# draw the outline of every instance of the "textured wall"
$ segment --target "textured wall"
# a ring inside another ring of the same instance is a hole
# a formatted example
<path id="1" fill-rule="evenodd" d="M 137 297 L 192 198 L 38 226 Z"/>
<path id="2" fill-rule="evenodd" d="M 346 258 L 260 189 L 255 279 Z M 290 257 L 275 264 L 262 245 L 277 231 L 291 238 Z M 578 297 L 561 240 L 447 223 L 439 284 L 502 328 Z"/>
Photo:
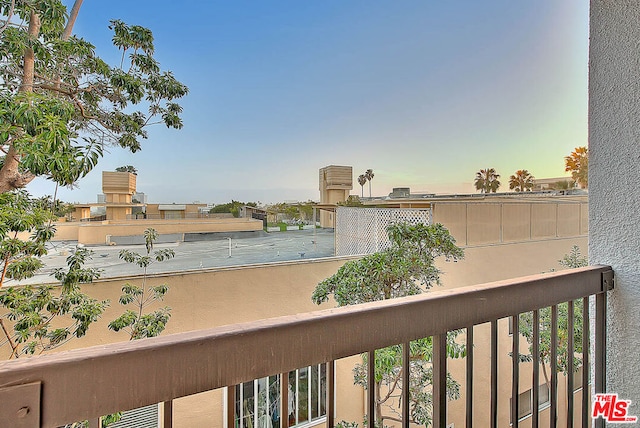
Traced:
<path id="1" fill-rule="evenodd" d="M 616 274 L 615 290 L 609 296 L 607 389 L 633 401 L 631 414 L 640 416 L 640 367 L 637 350 L 640 345 L 640 217 L 638 213 L 640 206 L 639 176 L 640 158 L 640 3 L 634 0 L 591 0 L 590 86 L 589 116 L 590 152 L 589 191 L 590 263 L 611 264 Z"/>

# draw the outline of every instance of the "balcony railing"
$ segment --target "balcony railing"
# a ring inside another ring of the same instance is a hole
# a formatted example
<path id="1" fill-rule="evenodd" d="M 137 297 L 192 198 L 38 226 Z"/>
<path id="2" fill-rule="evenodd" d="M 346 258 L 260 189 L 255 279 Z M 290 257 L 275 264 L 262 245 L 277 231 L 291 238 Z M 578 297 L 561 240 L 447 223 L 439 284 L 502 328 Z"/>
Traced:
<path id="1" fill-rule="evenodd" d="M 0 363 L 0 425 L 10 427 L 56 427 L 75 421 L 88 420 L 95 425 L 98 416 L 157 403 L 165 403 L 165 428 L 172 425 L 171 403 L 173 399 L 329 361 L 327 409 L 327 426 L 334 427 L 332 361 L 361 353 L 369 353 L 368 364 L 373 364 L 374 349 L 402 343 L 406 349 L 411 340 L 433 336 L 433 426 L 446 427 L 446 332 L 456 329 L 467 329 L 466 419 L 468 428 L 473 425 L 473 325 L 487 323 L 491 324 L 491 395 L 487 401 L 491 416 L 491 427 L 498 425 L 498 319 L 511 317 L 513 331 L 518 331 L 518 314 L 531 311 L 536 320 L 539 308 L 552 307 L 552 343 L 557 343 L 557 305 L 569 301 L 569 324 L 573 324 L 572 300 L 583 299 L 584 308 L 589 308 L 589 296 L 595 296 L 595 311 L 590 314 L 595 320 L 594 385 L 596 393 L 604 391 L 606 292 L 613 288 L 613 272 L 608 266 L 594 266 L 455 289 L 430 292 L 417 296 L 313 312 L 111 345 L 93 347 L 55 354 Z M 557 351 L 554 345 L 551 358 L 550 426 L 554 426 L 559 408 L 555 359 Z M 511 381 L 512 398 L 519 394 L 519 337 L 515 333 L 511 349 L 513 362 Z M 583 393 L 581 402 L 582 426 L 590 426 L 589 394 Z M 568 388 L 567 406 L 569 426 L 573 426 L 573 388 Z M 589 349 L 589 317 L 584 316 L 582 349 Z M 407 391 L 403 391 L 403 426 L 409 427 Z M 518 425 L 518 399 L 513 399 L 510 410 L 513 427 Z M 589 384 L 589 355 L 585 352 L 582 385 Z M 369 394 L 367 414 L 375 415 L 375 398 Z M 538 406 L 532 406 L 532 427 L 539 423 Z M 534 385 L 538 384 L 538 359 L 533 364 Z M 573 384 L 573 370 L 569 367 L 566 382 Z M 409 361 L 406 357 L 404 374 Z"/>

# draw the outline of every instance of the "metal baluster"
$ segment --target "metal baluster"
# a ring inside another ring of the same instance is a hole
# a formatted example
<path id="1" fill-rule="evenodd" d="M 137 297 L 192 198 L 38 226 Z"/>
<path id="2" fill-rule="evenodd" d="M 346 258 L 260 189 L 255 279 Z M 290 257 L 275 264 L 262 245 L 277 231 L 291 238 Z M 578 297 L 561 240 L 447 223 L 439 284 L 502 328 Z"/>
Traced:
<path id="1" fill-rule="evenodd" d="M 590 403 L 591 405 L 589 384 L 590 376 L 590 365 L 589 361 L 590 347 L 590 320 L 589 297 L 585 297 L 583 300 L 583 306 L 582 341 L 582 407 L 581 411 L 582 417 L 582 428 L 589 428 L 591 419 L 590 408 Z"/>
<path id="2" fill-rule="evenodd" d="M 550 410 L 550 427 L 555 428 L 557 425 L 557 352 L 558 336 L 557 332 L 558 326 L 558 309 L 557 304 L 551 307 L 551 362 L 551 379 L 550 402 L 551 405 Z"/>
<path id="3" fill-rule="evenodd" d="M 281 396 L 281 419 L 281 424 L 280 424 L 282 428 L 289 428 L 289 413 L 288 404 L 289 400 L 288 396 L 289 388 L 289 372 L 280 374 L 281 382 L 280 381 Z"/>
<path id="4" fill-rule="evenodd" d="M 234 428 L 235 423 L 234 418 L 235 420 L 235 412 L 236 390 L 236 386 L 232 385 L 227 387 L 227 407 L 226 428 Z M 166 406 L 165 411 L 166 413 Z"/>
<path id="5" fill-rule="evenodd" d="M 498 337 L 497 320 L 491 321 L 491 394 L 491 428 L 497 428 L 498 417 L 497 410 L 498 386 L 498 366 L 497 361 L 498 355 Z"/>
<path id="6" fill-rule="evenodd" d="M 532 345 L 533 363 L 532 374 L 533 378 L 532 383 L 533 387 L 532 408 L 532 425 L 530 426 L 537 428 L 539 425 L 539 388 L 540 382 L 539 378 L 540 360 L 540 329 L 539 310 L 534 310 L 532 314 L 533 330 L 533 341 Z"/>
<path id="7" fill-rule="evenodd" d="M 173 419 L 172 414 L 173 416 L 172 408 L 173 400 L 163 402 L 163 428 L 172 428 L 173 424 Z M 231 414 L 231 420 L 233 420 L 233 412 L 227 412 Z M 227 423 L 229 423 L 229 415 L 227 415 Z M 228 410 L 233 408 L 228 406 Z M 227 426 L 231 427 L 234 425 L 229 425 Z M 235 392 L 235 388 L 234 389 Z"/>
<path id="8" fill-rule="evenodd" d="M 327 386 L 326 407 L 327 417 L 326 422 L 327 428 L 333 428 L 335 424 L 335 361 L 333 360 L 326 363 L 327 367 L 326 373 L 327 379 Z"/>
<path id="9" fill-rule="evenodd" d="M 376 403 L 375 380 L 375 350 L 373 350 L 368 352 L 368 369 L 367 373 L 368 395 L 368 416 L 367 414 L 369 428 L 374 428 L 375 426 Z"/>
<path id="10" fill-rule="evenodd" d="M 466 400 L 466 428 L 472 428 L 473 424 L 473 330 L 474 326 L 471 326 L 466 329 Z"/>
<path id="11" fill-rule="evenodd" d="M 512 388 L 511 411 L 511 419 L 513 428 L 518 428 L 519 410 L 519 399 L 518 401 L 519 393 L 519 314 L 512 316 L 510 321 L 512 326 Z"/>
<path id="12" fill-rule="evenodd" d="M 567 419 L 567 428 L 573 428 L 574 414 L 574 353 L 575 355 L 574 346 L 574 302 L 570 300 L 567 304 L 567 333 L 568 337 L 567 346 Z"/>
<path id="13" fill-rule="evenodd" d="M 446 412 L 447 396 L 446 398 L 447 387 L 446 383 L 447 379 L 447 365 L 446 342 L 446 334 L 433 335 L 433 427 L 446 428 Z"/>
<path id="14" fill-rule="evenodd" d="M 402 424 L 403 428 L 409 428 L 410 421 L 409 404 L 409 387 L 410 365 L 410 342 L 403 343 L 403 356 L 402 363 L 403 361 L 402 374 Z"/>
<path id="15" fill-rule="evenodd" d="M 594 375 L 595 379 L 595 394 L 606 392 L 606 299 L 606 293 L 601 293 L 596 295 L 595 346 L 595 352 L 594 359 L 595 371 Z M 599 418 L 595 420 L 595 428 L 604 428 L 605 424 L 603 418 Z"/>

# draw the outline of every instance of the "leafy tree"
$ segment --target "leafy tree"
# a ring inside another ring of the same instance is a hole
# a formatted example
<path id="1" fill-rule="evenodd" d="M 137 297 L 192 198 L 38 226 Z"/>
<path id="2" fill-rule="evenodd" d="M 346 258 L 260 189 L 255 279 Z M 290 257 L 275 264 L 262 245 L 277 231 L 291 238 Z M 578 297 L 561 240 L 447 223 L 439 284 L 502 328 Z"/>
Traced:
<path id="1" fill-rule="evenodd" d="M 41 207 L 44 210 L 49 210 L 53 215 L 54 219 L 66 216 L 75 211 L 75 206 L 70 203 L 66 203 L 58 199 L 54 199 L 51 195 L 47 195 L 41 197 L 34 200 L 34 203 Z"/>
<path id="2" fill-rule="evenodd" d="M 117 172 L 127 172 L 137 175 L 137 169 L 133 166 L 131 165 L 127 165 L 125 166 L 118 167 L 114 170 Z"/>
<path id="3" fill-rule="evenodd" d="M 358 178 L 357 180 L 358 182 L 361 186 L 361 196 L 364 197 L 364 186 L 367 182 L 368 181 L 366 176 L 365 174 L 361 174 Z"/>
<path id="4" fill-rule="evenodd" d="M 24 1 L 0 0 L 0 14 L 4 19 L 1 27 L 0 50 L 2 57 L 0 69 L 0 142 L 3 151 L 0 160 L 0 193 L 24 187 L 37 176 L 44 176 L 61 185 L 71 185 L 94 167 L 103 153 L 103 144 L 114 144 L 134 152 L 140 149 L 140 140 L 147 138 L 146 126 L 160 122 L 171 128 L 182 128 L 181 107 L 174 101 L 187 94 L 187 88 L 173 77 L 170 72 L 163 72 L 154 57 L 153 35 L 148 29 L 113 19 L 110 28 L 114 31 L 113 44 L 122 54 L 120 63 L 112 67 L 96 55 L 94 46 L 86 40 L 70 35 L 82 0 L 77 0 L 70 16 L 60 0 Z"/>
<path id="5" fill-rule="evenodd" d="M 482 193 L 496 193 L 501 184 L 499 180 L 500 175 L 498 174 L 494 168 L 489 168 L 485 169 L 482 169 L 476 173 L 476 177 L 474 182 L 476 190 L 478 190 Z"/>
<path id="6" fill-rule="evenodd" d="M 235 218 L 239 217 L 241 207 L 248 206 L 257 207 L 257 203 L 253 202 L 244 202 L 232 200 L 232 201 L 228 203 L 216 205 L 208 211 L 212 214 L 217 213 L 231 213 Z"/>
<path id="7" fill-rule="evenodd" d="M 552 187 L 555 190 L 568 190 L 572 188 L 572 184 L 570 180 L 561 180 L 559 181 L 554 183 Z"/>
<path id="8" fill-rule="evenodd" d="M 312 220 L 313 218 L 313 210 L 316 203 L 311 200 L 307 200 L 309 201 L 298 203 L 297 206 L 299 213 L 300 211 L 300 216 L 301 220 Z"/>
<path id="9" fill-rule="evenodd" d="M 584 146 L 581 146 L 574 149 L 574 150 L 570 155 L 565 157 L 565 171 L 571 172 L 573 180 L 582 188 L 588 188 L 588 148 Z"/>
<path id="10" fill-rule="evenodd" d="M 364 175 L 366 179 L 369 183 L 369 195 L 370 199 L 372 195 L 371 192 L 371 181 L 374 177 L 374 173 L 372 169 L 367 169 Z"/>
<path id="11" fill-rule="evenodd" d="M 47 253 L 45 245 L 53 236 L 56 230 L 51 223 L 53 217 L 48 208 L 41 203 L 30 198 L 25 190 L 0 194 L 0 252 L 2 272 L 0 276 L 0 287 L 4 282 L 5 278 L 9 278 L 19 280 L 28 278 L 34 275 L 37 270 L 43 266 L 39 257 Z M 32 233 L 27 239 L 20 239 L 26 233 Z"/>
<path id="12" fill-rule="evenodd" d="M 575 353 L 582 354 L 582 341 L 583 301 L 579 299 L 574 301 L 574 325 L 570 327 L 568 323 L 568 303 L 562 303 L 558 305 L 558 327 L 557 331 L 558 339 L 558 356 L 557 367 L 559 372 L 567 373 L 569 360 L 568 347 L 568 340 L 572 331 L 574 338 Z M 540 337 L 539 348 L 539 357 L 546 383 L 550 386 L 549 371 L 547 367 L 551 362 L 551 308 L 547 307 L 539 310 L 539 333 Z M 520 334 L 525 337 L 529 344 L 529 354 L 521 354 L 521 361 L 533 362 L 533 312 L 520 314 L 519 325 Z M 582 256 L 579 247 L 573 246 L 570 252 L 557 262 L 565 268 L 575 268 L 587 266 L 588 262 L 586 257 Z M 573 354 L 574 367 L 576 371 L 582 364 L 582 359 Z"/>
<path id="13" fill-rule="evenodd" d="M 363 207 L 364 205 L 361 201 L 359 197 L 356 195 L 349 195 L 349 196 L 346 201 L 339 202 L 336 204 L 340 206 L 351 207 Z"/>
<path id="14" fill-rule="evenodd" d="M 520 192 L 531 191 L 534 185 L 534 177 L 526 170 L 518 170 L 515 174 L 510 176 L 509 187 L 516 192 Z"/>
<path id="15" fill-rule="evenodd" d="M 172 249 L 164 249 L 153 251 L 154 242 L 158 239 L 158 232 L 152 228 L 147 228 L 144 233 L 146 253 L 142 255 L 128 250 L 122 250 L 119 257 L 127 262 L 138 265 L 143 271 L 142 285 L 138 286 L 127 282 L 122 288 L 122 294 L 119 301 L 122 305 L 133 305 L 135 310 L 128 309 L 120 316 L 109 324 L 109 328 L 117 332 L 123 330 L 128 332 L 131 340 L 157 336 L 164 330 L 170 317 L 170 308 L 164 307 L 148 313 L 144 313 L 144 309 L 154 303 L 163 299 L 168 290 L 168 285 L 146 286 L 148 267 L 156 262 L 161 262 L 172 258 L 176 255 Z"/>
<path id="16" fill-rule="evenodd" d="M 455 245 L 455 240 L 441 224 L 432 225 L 399 223 L 389 226 L 388 233 L 391 243 L 387 249 L 346 263 L 334 275 L 318 284 L 311 298 L 317 304 L 328 301 L 330 294 L 342 306 L 419 294 L 440 282 L 440 270 L 434 265 L 437 257 L 455 261 L 463 258 L 463 251 Z M 376 422 L 383 427 L 385 421 L 399 421 L 397 402 L 401 400 L 402 382 L 402 348 L 398 345 L 377 350 L 375 376 Z M 427 338 L 410 342 L 410 407 L 412 422 L 427 426 L 431 424 L 432 400 L 431 384 L 433 376 L 431 363 L 432 357 L 432 338 Z M 455 342 L 458 331 L 447 333 L 447 352 L 449 357 L 456 358 L 465 355 L 465 347 Z M 367 385 L 366 361 L 354 369 L 354 382 L 364 387 Z M 449 376 L 447 392 L 448 399 L 459 398 L 459 385 Z"/>
<path id="17" fill-rule="evenodd" d="M 80 291 L 79 284 L 91 282 L 99 277 L 100 270 L 83 268 L 83 264 L 91 255 L 90 251 L 80 248 L 68 257 L 66 269 L 56 269 L 53 275 L 61 283 L 61 287 L 55 288 L 50 285 L 10 287 L 0 293 L 0 303 L 7 311 L 0 319 L 0 325 L 6 340 L 0 343 L 11 347 L 10 359 L 26 355 L 40 354 L 58 347 L 74 338 L 79 338 L 85 335 L 90 325 L 98 319 L 108 305 L 108 301 L 96 301 Z"/>

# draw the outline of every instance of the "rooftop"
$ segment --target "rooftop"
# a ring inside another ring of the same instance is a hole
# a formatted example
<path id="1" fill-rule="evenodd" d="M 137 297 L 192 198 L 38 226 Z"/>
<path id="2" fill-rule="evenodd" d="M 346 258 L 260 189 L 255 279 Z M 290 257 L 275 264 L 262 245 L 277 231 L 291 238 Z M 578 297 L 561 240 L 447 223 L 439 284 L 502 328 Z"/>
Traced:
<path id="1" fill-rule="evenodd" d="M 163 273 L 181 271 L 189 271 L 209 268 L 278 262 L 282 261 L 330 257 L 334 255 L 334 230 L 317 229 L 296 231 L 276 232 L 260 237 L 242 237 L 238 235 L 231 238 L 231 252 L 229 248 L 229 240 L 224 238 L 206 241 L 165 243 L 155 244 L 155 248 L 172 248 L 176 254 L 175 258 L 150 266 L 150 273 Z M 94 252 L 93 259 L 86 263 L 86 267 L 105 269 L 102 278 L 141 274 L 140 268 L 119 258 L 120 250 L 127 249 L 138 252 L 145 252 L 144 245 L 116 245 L 114 246 L 94 246 L 88 247 Z M 20 282 L 19 284 L 53 282 L 51 275 L 55 269 L 64 267 L 66 258 L 77 246 L 77 241 L 52 242 L 48 254 L 41 259 L 46 266 L 34 277 Z M 15 281 L 6 281 L 6 285 L 16 285 Z"/>

